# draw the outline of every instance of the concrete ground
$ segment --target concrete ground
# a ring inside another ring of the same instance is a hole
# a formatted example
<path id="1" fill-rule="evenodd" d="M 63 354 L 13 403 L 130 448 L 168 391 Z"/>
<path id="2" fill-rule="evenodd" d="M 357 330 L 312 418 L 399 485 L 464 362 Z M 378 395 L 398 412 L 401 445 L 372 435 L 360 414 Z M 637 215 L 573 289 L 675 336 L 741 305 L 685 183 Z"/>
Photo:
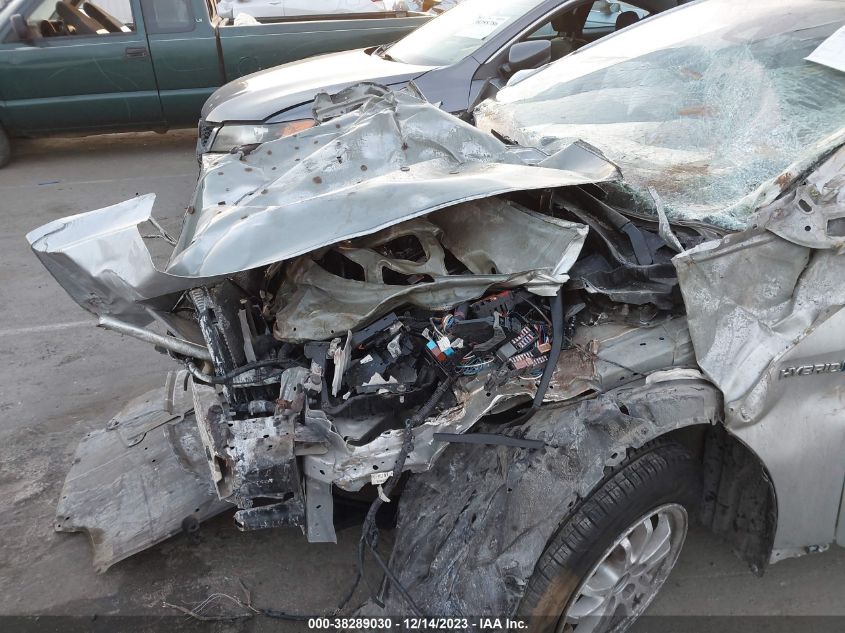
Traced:
<path id="1" fill-rule="evenodd" d="M 164 226 L 176 234 L 196 177 L 193 130 L 162 135 L 140 134 L 20 142 L 14 162 L 0 173 L 0 216 L 3 221 L 0 317 L 0 488 L 0 631 L 10 615 L 77 616 L 77 620 L 14 620 L 18 629 L 71 631 L 68 622 L 82 623 L 82 631 L 114 616 L 124 616 L 121 626 L 102 630 L 129 630 L 130 616 L 166 617 L 167 627 L 212 630 L 305 630 L 303 623 L 285 626 L 259 619 L 244 623 L 193 623 L 165 604 L 191 605 L 216 592 L 241 596 L 246 585 L 256 605 L 308 613 L 322 611 L 336 604 L 354 575 L 356 528 L 341 531 L 338 545 L 308 545 L 298 529 L 239 533 L 226 514 L 203 526 L 199 544 L 180 536 L 119 564 L 101 576 L 93 572 L 88 537 L 53 532 L 54 509 L 78 440 L 86 433 L 99 428 L 129 399 L 159 385 L 172 363 L 145 344 L 94 328 L 92 318 L 68 298 L 30 251 L 24 233 L 55 218 L 110 205 L 144 193 L 157 192 L 156 214 Z M 845 615 L 845 549 L 784 562 L 772 567 L 763 579 L 757 579 L 708 533 L 693 531 L 677 568 L 649 612 L 655 615 Z M 771 630 L 771 620 L 743 620 L 743 631 Z M 637 631 L 654 630 L 659 618 L 638 624 Z M 136 620 L 147 627 L 159 620 Z"/>

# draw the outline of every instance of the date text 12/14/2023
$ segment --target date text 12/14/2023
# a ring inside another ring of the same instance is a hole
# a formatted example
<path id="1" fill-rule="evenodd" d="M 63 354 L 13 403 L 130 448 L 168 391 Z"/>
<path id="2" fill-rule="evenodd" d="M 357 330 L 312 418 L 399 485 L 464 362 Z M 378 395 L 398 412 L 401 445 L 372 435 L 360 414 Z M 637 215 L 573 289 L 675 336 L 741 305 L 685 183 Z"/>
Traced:
<path id="1" fill-rule="evenodd" d="M 309 618 L 307 623 L 309 630 L 347 630 L 388 631 L 396 629 L 407 630 L 456 631 L 496 631 L 509 630 L 516 631 L 528 629 L 528 622 L 524 620 L 511 618 L 485 617 L 472 618 L 460 617 L 453 618 L 435 617 L 337 617 L 331 618 L 321 617 Z"/>

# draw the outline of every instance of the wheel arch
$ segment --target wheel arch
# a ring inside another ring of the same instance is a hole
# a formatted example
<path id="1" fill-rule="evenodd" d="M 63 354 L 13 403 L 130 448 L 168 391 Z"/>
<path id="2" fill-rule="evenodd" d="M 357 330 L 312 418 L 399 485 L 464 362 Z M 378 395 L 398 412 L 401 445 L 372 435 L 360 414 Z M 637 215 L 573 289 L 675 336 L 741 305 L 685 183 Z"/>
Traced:
<path id="1" fill-rule="evenodd" d="M 392 566 L 400 581 L 424 612 L 439 615 L 457 615 L 469 613 L 514 613 L 544 548 L 579 501 L 586 497 L 635 450 L 664 436 L 697 446 L 697 454 L 704 455 L 702 440 L 713 429 L 721 428 L 723 406 L 721 392 L 705 380 L 671 380 L 647 384 L 641 380 L 585 400 L 545 406 L 527 422 L 517 427 L 481 422 L 479 430 L 544 441 L 544 449 L 532 450 L 502 445 L 451 445 L 429 471 L 411 478 L 401 501 Z M 388 611 L 402 612 L 406 607 L 395 591 L 388 591 Z"/>
<path id="2" fill-rule="evenodd" d="M 701 460 L 703 471 L 703 495 L 698 517 L 699 523 L 730 545 L 736 555 L 747 564 L 754 574 L 762 576 L 771 561 L 777 524 L 777 497 L 772 478 L 764 462 L 756 452 L 720 424 L 712 425 L 694 425 L 678 428 L 656 437 L 655 440 L 668 439 L 682 444 Z"/>

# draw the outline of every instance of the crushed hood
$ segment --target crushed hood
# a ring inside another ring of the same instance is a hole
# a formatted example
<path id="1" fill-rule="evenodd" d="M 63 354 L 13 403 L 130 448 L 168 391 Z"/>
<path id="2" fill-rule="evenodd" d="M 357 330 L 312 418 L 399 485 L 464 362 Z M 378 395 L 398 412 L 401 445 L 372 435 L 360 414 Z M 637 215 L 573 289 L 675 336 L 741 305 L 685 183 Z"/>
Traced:
<path id="1" fill-rule="evenodd" d="M 57 220 L 29 233 L 27 238 L 41 261 L 79 304 L 95 314 L 119 316 L 137 323 L 151 321 L 149 308 L 155 298 L 215 282 L 223 277 L 289 259 L 355 237 L 366 235 L 454 204 L 510 192 L 599 182 L 619 177 L 618 169 L 589 146 L 576 142 L 550 157 L 539 151 L 510 146 L 409 94 L 389 93 L 368 101 L 362 108 L 291 137 L 265 143 L 251 153 L 206 158 L 193 203 L 186 215 L 183 231 L 166 270 L 156 269 L 137 227 L 151 216 L 153 196 L 144 196 L 107 208 Z"/>
<path id="2" fill-rule="evenodd" d="M 233 81 L 219 88 L 204 105 L 202 112 L 203 119 L 216 123 L 230 121 L 263 121 L 276 114 L 313 100 L 316 94 L 323 91 L 334 92 L 361 81 L 372 81 L 387 85 L 400 84 L 418 78 L 433 67 L 412 65 L 383 59 L 364 50 L 354 50 L 309 58 L 254 73 Z"/>

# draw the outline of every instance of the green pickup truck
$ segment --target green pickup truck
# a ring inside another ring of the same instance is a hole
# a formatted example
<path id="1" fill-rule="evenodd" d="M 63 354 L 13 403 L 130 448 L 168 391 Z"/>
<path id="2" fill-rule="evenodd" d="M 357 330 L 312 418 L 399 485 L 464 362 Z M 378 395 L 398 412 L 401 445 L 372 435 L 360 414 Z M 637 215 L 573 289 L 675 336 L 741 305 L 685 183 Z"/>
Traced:
<path id="1" fill-rule="evenodd" d="M 319 54 L 390 43 L 427 21 L 431 16 L 406 12 L 334 15 L 247 20 L 245 24 L 218 16 L 215 0 L 101 0 L 100 5 L 84 0 L 0 0 L 0 167 L 10 159 L 10 138 L 55 134 L 80 134 L 132 130 L 159 130 L 196 124 L 203 103 L 217 87 L 241 76 L 274 66 Z"/>

